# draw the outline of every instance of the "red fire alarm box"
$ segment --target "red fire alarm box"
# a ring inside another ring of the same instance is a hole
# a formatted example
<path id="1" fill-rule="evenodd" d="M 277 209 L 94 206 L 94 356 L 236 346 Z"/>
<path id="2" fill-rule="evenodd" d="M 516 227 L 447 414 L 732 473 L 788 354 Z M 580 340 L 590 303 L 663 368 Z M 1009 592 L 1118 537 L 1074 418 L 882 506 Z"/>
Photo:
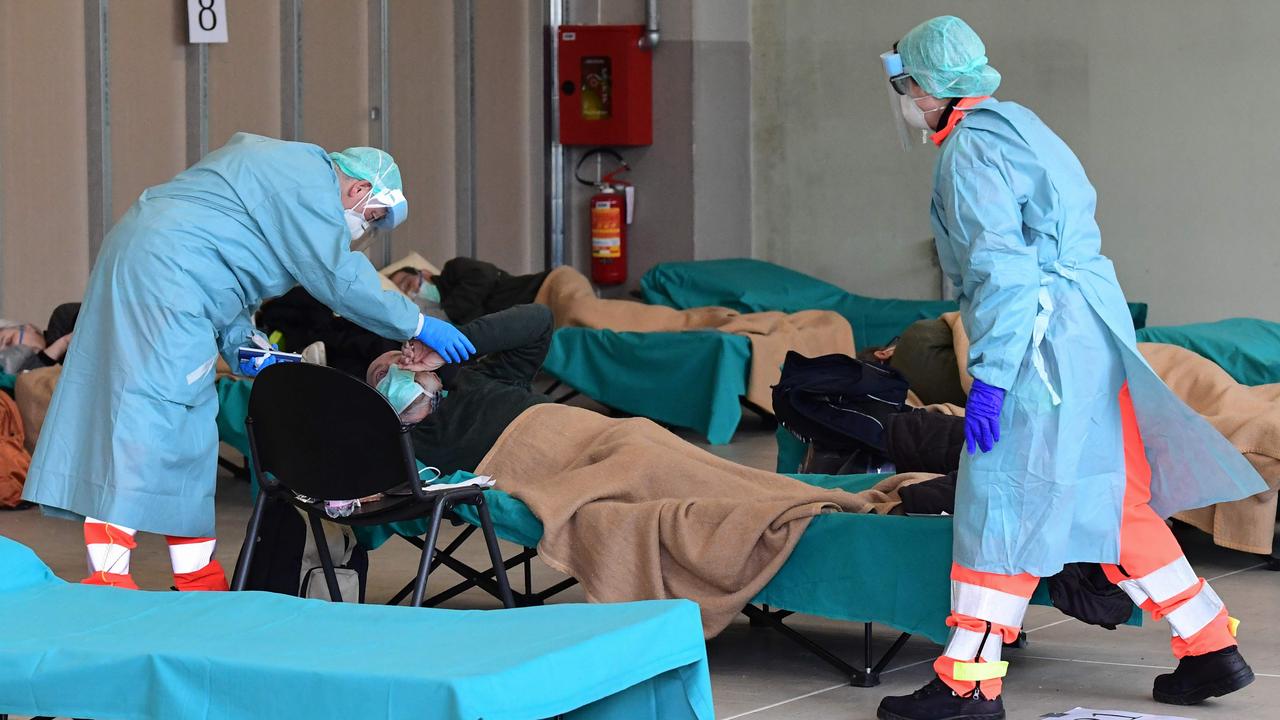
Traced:
<path id="1" fill-rule="evenodd" d="M 641 25 L 567 25 L 559 27 L 558 62 L 559 76 L 557 84 L 560 95 L 560 142 L 565 145 L 639 146 L 652 144 L 652 50 L 641 48 L 640 42 L 645 30 Z"/>

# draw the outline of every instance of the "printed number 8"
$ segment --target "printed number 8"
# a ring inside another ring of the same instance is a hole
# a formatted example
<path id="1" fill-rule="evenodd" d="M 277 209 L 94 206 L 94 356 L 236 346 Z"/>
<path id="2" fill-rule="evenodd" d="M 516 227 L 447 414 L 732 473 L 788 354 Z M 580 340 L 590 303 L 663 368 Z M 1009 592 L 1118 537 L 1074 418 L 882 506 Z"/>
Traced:
<path id="1" fill-rule="evenodd" d="M 207 31 L 213 31 L 217 26 L 217 15 L 213 7 L 215 0 L 199 0 L 200 10 L 197 17 L 198 23 L 202 30 Z M 209 24 L 206 25 L 206 13 L 208 14 Z"/>

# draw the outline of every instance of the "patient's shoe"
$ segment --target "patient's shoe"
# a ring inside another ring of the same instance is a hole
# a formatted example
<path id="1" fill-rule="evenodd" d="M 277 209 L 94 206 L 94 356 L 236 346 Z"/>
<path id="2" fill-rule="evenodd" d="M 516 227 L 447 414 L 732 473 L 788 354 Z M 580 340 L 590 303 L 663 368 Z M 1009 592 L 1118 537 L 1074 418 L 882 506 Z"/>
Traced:
<path id="1" fill-rule="evenodd" d="M 980 689 L 967 696 L 960 696 L 938 677 L 909 696 L 895 696 L 883 698 L 876 715 L 879 720 L 1004 720 L 1005 714 L 1002 698 L 989 699 L 982 696 Z"/>
<path id="2" fill-rule="evenodd" d="M 1238 646 L 1233 645 L 1226 648 L 1201 655 L 1193 655 L 1182 657 L 1173 673 L 1159 675 L 1154 681 L 1153 698 L 1159 702 L 1178 705 L 1196 705 L 1209 698 L 1225 695 L 1245 687 L 1254 681 L 1256 675 L 1238 651 Z"/>

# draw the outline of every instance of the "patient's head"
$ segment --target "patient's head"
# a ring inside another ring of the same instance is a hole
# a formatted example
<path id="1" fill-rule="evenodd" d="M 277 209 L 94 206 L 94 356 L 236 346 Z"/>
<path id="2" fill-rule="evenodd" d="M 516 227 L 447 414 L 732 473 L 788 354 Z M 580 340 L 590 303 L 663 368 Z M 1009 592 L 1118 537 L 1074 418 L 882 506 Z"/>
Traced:
<path id="1" fill-rule="evenodd" d="M 894 343 L 886 346 L 874 346 L 863 348 L 857 352 L 856 357 L 863 362 L 884 364 L 890 362 L 896 351 L 896 340 Z"/>
<path id="2" fill-rule="evenodd" d="M 431 364 L 411 365 L 400 350 L 386 352 L 374 360 L 368 368 L 366 378 L 368 384 L 378 389 L 398 411 L 402 424 L 414 424 L 422 421 L 432 413 L 437 405 L 442 384 L 438 376 L 430 368 Z"/>
<path id="3" fill-rule="evenodd" d="M 414 267 L 401 267 L 390 274 L 390 279 L 402 292 L 414 298 L 420 294 L 423 284 L 434 285 L 433 278 Z"/>
<path id="4" fill-rule="evenodd" d="M 43 333 L 36 327 L 28 323 L 15 323 L 0 328 L 0 349 L 7 348 L 18 345 L 23 345 L 38 351 L 45 349 L 46 345 Z"/>

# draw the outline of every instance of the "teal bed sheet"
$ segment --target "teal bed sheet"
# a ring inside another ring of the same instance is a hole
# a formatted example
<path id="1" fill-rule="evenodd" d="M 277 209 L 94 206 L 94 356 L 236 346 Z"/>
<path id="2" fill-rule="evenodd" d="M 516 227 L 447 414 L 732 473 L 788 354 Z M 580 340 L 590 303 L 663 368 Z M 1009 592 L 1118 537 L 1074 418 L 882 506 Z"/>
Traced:
<path id="1" fill-rule="evenodd" d="M 750 341 L 746 337 L 713 331 L 650 333 L 619 332 L 581 328 L 563 328 L 555 331 L 543 369 L 554 377 L 604 405 L 634 415 L 650 418 L 662 423 L 697 430 L 714 445 L 730 442 L 741 419 L 740 397 L 745 394 L 751 359 Z"/>
<path id="2" fill-rule="evenodd" d="M 914 322 L 957 310 L 957 304 L 951 301 L 872 298 L 854 294 L 812 276 L 762 260 L 739 258 L 733 259 L 664 263 L 655 266 L 642 277 L 641 286 L 646 302 L 681 309 L 708 306 L 723 306 L 743 312 L 783 311 L 788 312 L 815 309 L 832 310 L 844 316 L 852 325 L 856 348 L 886 345 Z M 1137 329 L 1145 326 L 1148 309 L 1146 303 L 1130 303 L 1130 311 Z"/>
<path id="3" fill-rule="evenodd" d="M 369 718 L 429 717 L 462 720 L 523 720 L 561 715 L 573 720 L 653 718 L 712 720 L 714 711 L 698 607 L 689 601 L 656 601 L 607 605 L 566 604 L 510 610 L 465 611 L 332 603 L 267 593 L 186 593 L 125 591 L 61 581 L 26 547 L 0 536 L 0 616 L 22 620 L 8 624 L 0 648 L 0 713 L 42 716 L 230 720 L 252 717 Z"/>
<path id="4" fill-rule="evenodd" d="M 1138 341 L 1171 344 L 1191 350 L 1217 364 L 1229 373 L 1239 383 L 1252 386 L 1280 382 L 1280 323 L 1251 318 L 1235 318 L 1215 322 L 1163 327 L 1149 327 L 1138 332 Z"/>

